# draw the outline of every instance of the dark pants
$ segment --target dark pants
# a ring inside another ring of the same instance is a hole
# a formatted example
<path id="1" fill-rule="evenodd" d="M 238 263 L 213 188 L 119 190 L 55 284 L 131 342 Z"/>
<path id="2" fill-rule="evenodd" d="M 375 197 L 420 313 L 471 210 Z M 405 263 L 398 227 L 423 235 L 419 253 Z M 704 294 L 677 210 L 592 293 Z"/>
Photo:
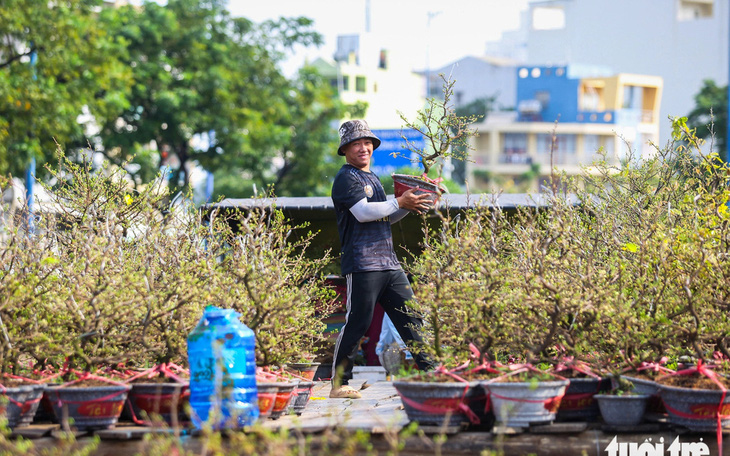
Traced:
<path id="1" fill-rule="evenodd" d="M 376 302 L 380 303 L 384 310 L 390 318 L 401 337 L 407 345 L 414 341 L 418 342 L 422 340 L 416 329 L 422 323 L 420 319 L 408 313 L 406 302 L 414 299 L 413 293 L 405 273 L 400 270 L 353 273 L 346 275 L 347 287 L 347 306 L 346 321 L 340 332 L 335 347 L 332 375 L 333 384 L 347 384 L 352 377 L 353 362 L 361 339 L 367 331 L 371 323 Z M 419 369 L 426 370 L 431 367 L 430 361 L 422 355 L 413 355 Z M 340 378 L 338 369 L 342 370 Z"/>

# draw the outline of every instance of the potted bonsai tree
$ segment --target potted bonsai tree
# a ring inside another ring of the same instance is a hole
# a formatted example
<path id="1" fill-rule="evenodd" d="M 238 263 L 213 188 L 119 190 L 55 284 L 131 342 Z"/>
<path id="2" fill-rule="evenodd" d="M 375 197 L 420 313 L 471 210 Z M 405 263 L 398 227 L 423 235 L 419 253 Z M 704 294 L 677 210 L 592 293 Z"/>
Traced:
<path id="1" fill-rule="evenodd" d="M 37 326 L 44 326 L 42 339 L 38 339 L 37 348 L 29 354 L 41 368 L 50 364 L 62 373 L 64 384 L 46 388 L 56 414 L 65 429 L 69 429 L 69 418 L 73 418 L 76 429 L 108 428 L 115 425 L 130 387 L 119 380 L 99 375 L 106 368 L 145 352 L 138 338 L 143 329 L 140 316 L 146 314 L 147 308 L 143 271 L 135 260 L 136 249 L 129 237 L 138 226 L 147 203 L 162 198 L 152 185 L 134 197 L 130 195 L 122 170 L 108 168 L 92 169 L 88 160 L 78 165 L 61 156 L 59 169 L 51 171 L 56 179 L 56 186 L 49 188 L 56 217 L 46 217 L 43 229 L 37 232 L 35 240 L 48 248 L 50 262 L 59 265 L 51 280 L 53 289 L 44 299 L 34 302 L 33 311 Z"/>
<path id="2" fill-rule="evenodd" d="M 275 418 L 285 411 L 298 383 L 302 398 L 309 397 L 313 383 L 300 375 L 290 376 L 282 368 L 288 363 L 300 361 L 316 351 L 319 343 L 326 341 L 324 318 L 332 312 L 336 305 L 333 292 L 325 283 L 325 277 L 322 272 L 330 260 L 328 253 L 320 257 L 309 256 L 308 248 L 314 235 L 303 226 L 291 226 L 280 210 L 259 208 L 240 215 L 235 224 L 236 232 L 229 230 L 221 234 L 228 248 L 219 266 L 224 273 L 217 275 L 216 289 L 225 290 L 219 298 L 223 305 L 238 310 L 242 320 L 256 335 L 256 362 L 260 368 L 260 409 L 265 410 L 273 398 L 262 392 L 274 383 L 278 387 L 271 416 Z"/>
<path id="3" fill-rule="evenodd" d="M 407 153 L 396 153 L 420 165 L 423 171 L 422 176 L 414 176 L 403 174 L 393 174 L 395 196 L 397 197 L 410 188 L 418 188 L 417 194 L 427 193 L 435 203 L 445 189 L 440 184 L 444 164 L 444 160 L 450 157 L 461 160 L 468 159 L 469 151 L 472 147 L 469 143 L 469 138 L 476 134 L 475 130 L 471 129 L 470 125 L 478 120 L 478 116 L 458 116 L 455 111 L 452 102 L 455 80 L 448 79 L 442 73 L 440 76 L 443 82 L 443 99 L 429 98 L 425 108 L 417 112 L 416 119 L 411 122 L 403 113 L 399 113 L 405 127 L 417 131 L 425 137 L 425 147 L 419 147 L 402 135 Z M 434 166 L 438 166 L 437 178 L 433 179 L 428 176 Z M 411 155 L 415 155 L 416 159 L 411 159 Z"/>

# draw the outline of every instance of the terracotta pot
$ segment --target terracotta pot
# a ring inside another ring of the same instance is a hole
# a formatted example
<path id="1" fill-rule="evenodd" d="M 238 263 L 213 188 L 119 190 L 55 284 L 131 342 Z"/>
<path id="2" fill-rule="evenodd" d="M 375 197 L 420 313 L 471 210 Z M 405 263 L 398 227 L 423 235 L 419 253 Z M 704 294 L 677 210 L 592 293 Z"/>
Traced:
<path id="1" fill-rule="evenodd" d="M 46 386 L 45 384 L 30 384 L 20 386 L 5 388 L 0 392 L 0 396 L 5 396 L 3 403 L 6 405 L 0 406 L 0 414 L 4 415 L 8 421 L 7 426 L 12 429 L 29 425 L 32 421 L 38 408 Z"/>
<path id="2" fill-rule="evenodd" d="M 295 389 L 297 384 L 296 382 L 276 382 L 278 389 L 276 396 L 275 403 L 270 416 L 271 419 L 278 419 L 286 410 L 295 393 Z"/>
<path id="3" fill-rule="evenodd" d="M 115 426 L 122 410 L 128 393 L 132 387 L 128 385 L 111 385 L 90 387 L 72 386 L 51 386 L 47 388 L 48 396 L 57 418 L 64 429 L 70 429 L 72 419 L 74 428 L 80 431 L 96 429 L 108 429 Z"/>
<path id="4" fill-rule="evenodd" d="M 270 417 L 276 402 L 277 395 L 279 388 L 278 383 L 272 382 L 257 382 L 258 396 L 259 418 L 264 419 Z"/>

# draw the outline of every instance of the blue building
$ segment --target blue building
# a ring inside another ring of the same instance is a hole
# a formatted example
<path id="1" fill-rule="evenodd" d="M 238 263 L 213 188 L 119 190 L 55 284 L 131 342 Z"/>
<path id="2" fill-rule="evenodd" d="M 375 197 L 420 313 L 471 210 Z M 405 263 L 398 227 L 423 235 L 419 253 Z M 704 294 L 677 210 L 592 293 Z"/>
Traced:
<path id="1" fill-rule="evenodd" d="M 628 156 L 647 156 L 654 153 L 652 143 L 659 143 L 659 113 L 663 79 L 656 76 L 625 74 L 612 74 L 607 68 L 594 66 L 567 65 L 563 66 L 521 66 L 516 69 L 517 111 L 509 113 L 490 113 L 484 121 L 475 125 L 480 136 L 473 138 L 473 162 L 467 165 L 467 174 L 471 187 L 476 191 L 489 191 L 496 187 L 515 192 L 537 191 L 551 173 L 553 167 L 570 175 L 578 174 L 604 153 L 609 161 L 616 161 Z"/>

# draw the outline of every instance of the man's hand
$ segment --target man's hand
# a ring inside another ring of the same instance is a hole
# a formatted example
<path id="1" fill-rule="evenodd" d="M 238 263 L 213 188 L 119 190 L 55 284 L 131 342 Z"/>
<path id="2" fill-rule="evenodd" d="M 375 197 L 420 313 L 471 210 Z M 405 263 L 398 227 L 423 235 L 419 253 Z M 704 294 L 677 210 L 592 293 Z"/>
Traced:
<path id="1" fill-rule="evenodd" d="M 400 197 L 396 198 L 400 208 L 406 209 L 420 214 L 421 213 L 426 211 L 433 206 L 428 194 L 422 194 L 418 195 L 414 192 L 419 188 L 414 188 L 406 191 Z"/>

